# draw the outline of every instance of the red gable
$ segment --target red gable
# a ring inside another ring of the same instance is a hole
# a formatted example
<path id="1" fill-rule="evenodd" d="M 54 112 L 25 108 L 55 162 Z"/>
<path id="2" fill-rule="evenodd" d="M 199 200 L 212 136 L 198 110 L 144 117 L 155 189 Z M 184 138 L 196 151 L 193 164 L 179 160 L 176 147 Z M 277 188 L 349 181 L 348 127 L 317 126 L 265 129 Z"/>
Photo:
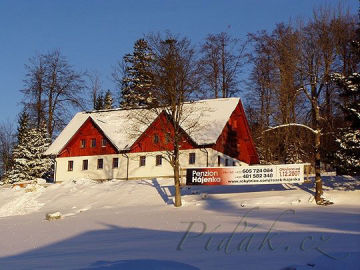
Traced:
<path id="1" fill-rule="evenodd" d="M 180 150 L 194 149 L 201 147 L 210 147 L 229 156 L 249 164 L 254 164 L 259 163 L 259 161 L 253 141 L 250 132 L 243 107 L 240 100 L 239 101 L 218 138 L 215 144 L 207 145 L 198 145 L 183 131 L 180 148 Z M 90 116 L 83 124 L 58 155 L 59 157 L 84 156 L 114 154 L 119 152 L 115 146 L 107 139 L 104 133 Z M 174 135 L 174 128 L 166 114 L 163 112 L 156 118 L 138 138 L 133 144 L 130 149 L 131 153 L 160 151 L 169 150 L 173 150 L 172 140 L 166 139 Z M 102 142 L 103 138 L 106 142 L 104 146 Z"/>
<path id="2" fill-rule="evenodd" d="M 134 153 L 137 152 L 146 152 L 163 151 L 167 150 L 169 151 L 173 150 L 173 147 L 171 138 L 174 133 L 174 127 L 169 121 L 164 112 L 162 112 L 152 123 L 145 131 L 135 142 L 132 146 L 130 152 Z M 180 146 L 180 150 L 192 149 L 196 148 L 196 146 L 185 132 L 183 132 Z"/>
<path id="3" fill-rule="evenodd" d="M 118 152 L 116 149 L 106 137 L 98 126 L 94 122 L 90 117 L 89 117 L 71 139 L 60 153 L 58 157 L 83 156 L 101 155 L 108 154 L 115 154 Z M 104 140 L 105 143 L 103 143 L 103 138 Z"/>
<path id="4" fill-rule="evenodd" d="M 212 148 L 229 156 L 250 164 L 258 164 L 259 162 L 255 146 L 251 137 L 250 131 L 243 107 L 240 100 L 239 102 L 223 130 L 216 143 Z"/>

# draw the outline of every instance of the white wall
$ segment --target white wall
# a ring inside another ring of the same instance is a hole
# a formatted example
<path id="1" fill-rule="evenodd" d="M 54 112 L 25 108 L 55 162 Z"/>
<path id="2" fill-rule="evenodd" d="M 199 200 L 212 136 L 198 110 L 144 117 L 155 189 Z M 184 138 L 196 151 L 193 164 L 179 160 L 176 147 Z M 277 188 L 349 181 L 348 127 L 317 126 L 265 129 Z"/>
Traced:
<path id="1" fill-rule="evenodd" d="M 129 159 L 129 166 L 128 175 L 129 179 L 151 179 L 155 177 L 169 177 L 173 176 L 173 170 L 169 162 L 165 160 L 166 153 L 162 152 L 146 152 L 142 153 L 130 153 L 126 155 L 120 154 L 92 156 L 70 157 L 56 158 L 56 181 L 67 181 L 82 178 L 86 178 L 99 180 L 112 179 L 127 179 L 127 156 Z M 181 168 L 196 167 L 207 167 L 207 155 L 206 150 L 208 153 L 208 167 L 218 167 L 218 155 L 220 155 L 222 162 L 221 166 L 225 166 L 225 159 L 229 159 L 230 166 L 232 166 L 234 160 L 237 167 L 246 163 L 239 161 L 210 148 L 199 149 L 181 151 L 180 158 L 180 164 Z M 196 157 L 196 161 L 195 164 L 189 165 L 189 153 L 195 153 Z M 119 158 L 119 168 L 112 168 L 112 161 L 115 157 Z M 140 156 L 146 156 L 146 165 L 142 167 L 139 166 L 139 162 Z M 101 157 L 104 161 L 103 169 L 97 169 L 97 160 Z M 156 166 L 156 155 L 161 155 L 164 157 L 160 166 Z M 88 170 L 82 170 L 82 163 L 86 158 L 88 161 Z M 68 171 L 68 161 L 73 160 L 73 171 Z"/>

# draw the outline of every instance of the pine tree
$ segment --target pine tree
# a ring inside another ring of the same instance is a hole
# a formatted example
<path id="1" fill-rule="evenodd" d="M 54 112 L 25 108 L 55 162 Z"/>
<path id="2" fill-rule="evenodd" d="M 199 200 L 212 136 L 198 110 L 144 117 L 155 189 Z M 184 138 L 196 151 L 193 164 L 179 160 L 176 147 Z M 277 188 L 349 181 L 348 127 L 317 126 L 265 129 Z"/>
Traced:
<path id="1" fill-rule="evenodd" d="M 349 127 L 341 130 L 336 140 L 339 145 L 339 149 L 335 154 L 336 164 L 337 170 L 341 173 L 356 175 L 360 175 L 360 74 L 355 72 L 348 76 L 344 76 L 340 74 L 333 74 L 333 79 L 341 89 L 340 95 L 344 98 L 345 102 L 340 106 L 344 113 L 346 121 L 350 124 Z M 360 62 L 360 26 L 357 30 L 357 40 L 353 41 L 352 43 L 354 55 Z"/>
<path id="2" fill-rule="evenodd" d="M 337 170 L 341 173 L 360 175 L 360 73 L 353 73 L 351 76 L 345 77 L 335 73 L 335 79 L 342 88 L 341 96 L 346 97 L 346 100 L 352 100 L 348 104 L 340 105 L 345 115 L 345 119 L 350 123 L 350 126 L 341 130 L 336 140 L 339 145 L 339 149 L 335 154 Z"/>
<path id="3" fill-rule="evenodd" d="M 18 144 L 23 144 L 26 136 L 26 134 L 29 128 L 29 114 L 25 111 L 23 111 L 20 115 L 19 117 L 18 124 L 19 125 L 17 131 L 17 138 Z"/>
<path id="4" fill-rule="evenodd" d="M 104 99 L 103 94 L 99 94 L 96 99 L 95 106 L 95 108 L 93 109 L 98 110 L 103 110 L 104 108 Z"/>
<path id="5" fill-rule="evenodd" d="M 113 100 L 110 90 L 108 90 L 105 95 L 104 102 L 104 109 L 112 109 L 113 107 Z"/>
<path id="6" fill-rule="evenodd" d="M 42 123 L 40 128 L 34 128 L 29 130 L 29 142 L 27 143 L 31 158 L 28 161 L 28 165 L 30 170 L 29 174 L 33 179 L 42 177 L 51 170 L 53 163 L 53 159 L 49 157 L 44 155 L 44 153 L 50 145 L 51 141 L 48 135 L 47 130 L 45 123 Z"/>
<path id="7" fill-rule="evenodd" d="M 125 74 L 122 81 L 122 88 L 121 92 L 122 100 L 120 104 L 121 108 L 128 108 L 145 105 L 154 102 L 155 98 L 152 94 L 152 90 L 154 86 L 153 76 L 151 70 L 151 66 L 154 60 L 153 54 L 151 49 L 148 45 L 147 41 L 143 39 L 138 39 L 134 45 L 134 49 L 132 54 L 128 54 L 124 56 L 125 68 Z"/>
<path id="8" fill-rule="evenodd" d="M 27 151 L 25 146 L 27 142 L 29 133 L 29 116 L 24 110 L 19 117 L 18 124 L 19 124 L 17 132 L 18 132 L 17 137 L 17 145 L 13 149 L 13 154 L 12 152 L 14 162 L 12 169 L 8 173 L 5 179 L 4 183 L 11 183 L 26 180 L 30 178 L 29 173 L 28 175 L 29 168 L 26 161 L 26 155 Z"/>
<path id="9" fill-rule="evenodd" d="M 18 144 L 14 148 L 13 152 L 14 160 L 14 165 L 7 178 L 7 183 L 12 183 L 20 181 L 28 181 L 43 177 L 48 172 L 49 172 L 53 164 L 53 161 L 50 157 L 44 156 L 44 151 L 50 146 L 50 140 L 45 123 L 42 123 L 39 128 L 29 128 L 29 124 L 25 115 L 21 115 L 19 122 L 20 125 L 18 129 Z"/>

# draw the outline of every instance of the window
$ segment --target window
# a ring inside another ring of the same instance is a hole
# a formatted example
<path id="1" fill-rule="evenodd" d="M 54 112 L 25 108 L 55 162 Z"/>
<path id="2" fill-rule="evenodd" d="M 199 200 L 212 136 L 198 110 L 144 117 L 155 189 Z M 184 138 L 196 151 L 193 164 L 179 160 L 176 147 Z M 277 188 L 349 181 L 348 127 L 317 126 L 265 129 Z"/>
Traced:
<path id="1" fill-rule="evenodd" d="M 91 146 L 92 148 L 96 147 L 96 139 L 94 138 L 92 139 L 91 140 Z"/>
<path id="2" fill-rule="evenodd" d="M 189 164 L 195 164 L 195 162 L 196 158 L 195 153 L 189 153 Z"/>
<path id="3" fill-rule="evenodd" d="M 83 160 L 82 165 L 82 170 L 88 170 L 88 160 Z"/>
<path id="4" fill-rule="evenodd" d="M 225 166 L 229 166 L 229 160 L 227 159 L 225 159 Z"/>
<path id="5" fill-rule="evenodd" d="M 236 162 L 234 160 L 232 166 L 236 166 Z"/>
<path id="6" fill-rule="evenodd" d="M 73 171 L 73 163 L 75 162 L 71 161 L 68 161 L 68 171 Z"/>
<path id="7" fill-rule="evenodd" d="M 218 167 L 222 166 L 221 165 L 221 158 L 222 157 L 218 156 Z"/>
<path id="8" fill-rule="evenodd" d="M 158 166 L 162 165 L 162 155 L 156 155 L 156 166 Z"/>
<path id="9" fill-rule="evenodd" d="M 81 148 L 85 148 L 86 146 L 86 140 L 84 139 L 83 138 L 80 142 L 80 146 Z"/>
<path id="10" fill-rule="evenodd" d="M 101 143 L 102 147 L 106 147 L 107 143 L 106 139 L 104 138 L 102 138 L 102 145 Z"/>
<path id="11" fill-rule="evenodd" d="M 139 166 L 141 167 L 146 165 L 146 157 L 144 156 L 140 156 Z"/>
<path id="12" fill-rule="evenodd" d="M 157 144 L 159 143 L 159 137 L 156 133 L 154 136 L 154 143 Z"/>
<path id="13" fill-rule="evenodd" d="M 97 162 L 97 168 L 99 169 L 103 169 L 103 159 L 98 159 Z"/>
<path id="14" fill-rule="evenodd" d="M 118 168 L 119 164 L 119 159 L 117 158 L 113 158 L 113 168 Z"/>

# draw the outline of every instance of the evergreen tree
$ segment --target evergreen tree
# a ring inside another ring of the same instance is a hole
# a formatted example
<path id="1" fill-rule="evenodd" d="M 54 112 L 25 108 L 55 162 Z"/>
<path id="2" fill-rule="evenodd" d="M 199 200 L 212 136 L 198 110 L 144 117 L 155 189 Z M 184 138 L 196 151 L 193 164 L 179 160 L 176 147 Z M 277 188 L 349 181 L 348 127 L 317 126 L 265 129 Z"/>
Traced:
<path id="1" fill-rule="evenodd" d="M 104 109 L 112 109 L 113 107 L 113 100 L 110 90 L 108 90 L 105 95 L 104 102 Z"/>
<path id="2" fill-rule="evenodd" d="M 128 108 L 145 105 L 154 102 L 155 98 L 152 93 L 152 90 L 154 86 L 154 82 L 153 77 L 151 70 L 151 66 L 154 60 L 153 54 L 151 49 L 148 45 L 147 41 L 143 39 L 138 39 L 134 45 L 134 49 L 132 54 L 128 54 L 124 56 L 125 68 L 125 74 L 122 80 L 122 88 L 121 92 L 122 100 L 120 104 L 121 108 Z"/>
<path id="3" fill-rule="evenodd" d="M 12 169 L 9 173 L 7 179 L 8 184 L 20 181 L 27 181 L 42 177 L 45 173 L 49 172 L 53 164 L 53 160 L 43 154 L 49 146 L 51 141 L 49 137 L 45 123 L 42 123 L 39 128 L 29 128 L 29 122 L 26 120 L 27 116 L 22 114 L 19 121 L 18 136 L 18 143 L 13 150 L 14 164 Z"/>
<path id="4" fill-rule="evenodd" d="M 29 114 L 25 111 L 24 111 L 20 114 L 18 122 L 17 137 L 18 144 L 23 144 L 25 139 L 26 139 L 26 135 L 29 128 Z"/>
<path id="5" fill-rule="evenodd" d="M 12 152 L 13 160 L 13 165 L 12 169 L 8 172 L 7 176 L 4 182 L 7 183 L 11 183 L 24 180 L 29 179 L 28 173 L 29 169 L 26 162 L 26 155 L 25 146 L 27 142 L 28 138 L 29 128 L 29 115 L 24 111 L 19 115 L 17 134 L 17 145 L 13 149 L 13 154 Z"/>
<path id="6" fill-rule="evenodd" d="M 28 165 L 30 169 L 29 174 L 32 178 L 41 178 L 45 174 L 49 172 L 53 164 L 53 159 L 47 156 L 44 156 L 44 153 L 50 145 L 51 141 L 48 135 L 47 130 L 45 123 L 42 123 L 40 128 L 33 128 L 29 130 L 29 140 L 27 144 L 28 146 L 28 150 L 30 153 L 31 158 L 28 161 Z"/>
<path id="7" fill-rule="evenodd" d="M 360 73 L 354 73 L 347 77 L 335 74 L 335 79 L 342 88 L 341 96 L 351 101 L 346 104 L 340 105 L 345 115 L 345 119 L 350 123 L 350 126 L 341 130 L 336 140 L 339 145 L 339 149 L 335 154 L 337 170 L 341 173 L 360 175 Z"/>
<path id="8" fill-rule="evenodd" d="M 104 108 L 104 99 L 103 94 L 99 94 L 96 99 L 95 106 L 95 108 L 93 109 L 98 110 L 103 110 Z"/>
<path id="9" fill-rule="evenodd" d="M 344 76 L 340 74 L 333 74 L 333 79 L 341 89 L 340 97 L 342 95 L 345 104 L 339 105 L 343 111 L 345 116 L 345 120 L 349 123 L 349 127 L 341 130 L 336 140 L 339 145 L 339 149 L 335 154 L 336 164 L 337 170 L 341 173 L 351 174 L 356 175 L 360 175 L 360 73 L 355 72 L 348 76 Z M 352 42 L 354 55 L 360 62 L 360 27 L 357 31 L 357 40 Z"/>

